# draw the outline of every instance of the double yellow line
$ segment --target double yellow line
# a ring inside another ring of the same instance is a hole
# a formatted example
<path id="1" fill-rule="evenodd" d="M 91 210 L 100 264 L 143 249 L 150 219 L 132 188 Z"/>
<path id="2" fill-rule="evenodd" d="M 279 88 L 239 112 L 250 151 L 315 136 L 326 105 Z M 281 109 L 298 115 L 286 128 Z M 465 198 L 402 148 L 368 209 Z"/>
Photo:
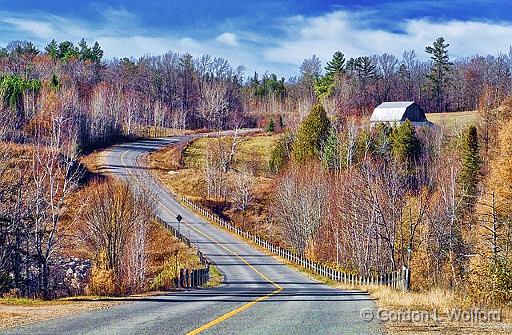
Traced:
<path id="1" fill-rule="evenodd" d="M 188 332 L 187 335 L 193 335 L 198 334 L 249 308 L 261 301 L 268 299 L 274 295 L 280 293 L 283 289 L 281 286 L 274 282 L 265 275 L 256 269 L 252 264 L 235 252 L 202 231 L 184 221 L 183 222 L 186 226 L 208 239 L 238 258 L 262 278 L 276 288 L 273 292 L 259 297 L 235 309 L 230 311 L 192 331 Z M 120 159 L 121 163 L 128 172 L 142 188 L 146 188 L 141 184 L 138 177 L 128 168 L 124 162 L 124 156 L 130 151 L 128 150 L 121 155 Z M 167 212 L 173 216 L 177 216 L 167 206 L 157 199 L 158 204 Z"/>

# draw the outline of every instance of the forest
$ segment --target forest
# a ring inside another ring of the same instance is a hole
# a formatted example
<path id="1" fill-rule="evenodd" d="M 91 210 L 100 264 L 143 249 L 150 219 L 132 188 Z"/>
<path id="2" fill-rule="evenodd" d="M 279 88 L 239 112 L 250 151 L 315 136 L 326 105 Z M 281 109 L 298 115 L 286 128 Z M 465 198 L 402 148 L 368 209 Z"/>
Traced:
<path id="1" fill-rule="evenodd" d="M 425 48 L 425 58 L 408 49 L 399 57 L 390 54 L 366 55 L 348 59 L 338 50 L 324 67 L 316 55 L 304 60 L 296 76 L 286 79 L 271 73 L 252 73 L 221 58 L 174 53 L 139 58 L 105 59 L 99 43 L 52 41 L 41 51 L 29 41 L 15 41 L 0 49 L 0 293 L 17 288 L 22 295 L 48 297 L 57 280 L 53 275 L 65 231 L 77 217 L 98 229 L 83 233 L 90 250 L 100 250 L 93 256 L 98 281 L 112 275 L 116 291 L 135 292 L 150 284 L 125 277 L 129 270 L 120 268 L 118 255 L 109 252 L 100 215 L 73 216 L 69 209 L 70 199 L 89 181 L 79 158 L 95 149 L 138 138 L 164 135 L 170 130 L 262 128 L 277 137 L 276 144 L 268 150 L 269 159 L 264 173 L 274 185 L 264 208 L 265 218 L 252 222 L 253 230 L 275 230 L 274 238 L 287 247 L 314 259 L 364 275 L 411 267 L 414 289 L 442 287 L 469 293 L 474 300 L 500 304 L 512 299 L 512 230 L 512 153 L 510 144 L 512 131 L 512 49 L 507 53 L 452 60 L 449 56 L 449 44 L 441 37 Z M 235 169 L 232 163 L 237 146 L 237 138 L 210 148 L 203 171 L 208 197 L 220 202 L 235 201 L 241 216 L 250 207 L 255 185 L 247 179 L 263 172 L 247 167 Z M 364 126 L 374 107 L 385 101 L 415 101 L 427 112 L 450 112 L 478 110 L 479 122 L 462 129 L 416 128 L 408 121 L 397 127 L 381 125 L 371 128 Z M 115 243 L 142 243 L 140 223 L 149 220 L 152 199 L 137 199 L 122 184 L 92 184 L 97 199 L 83 206 L 119 210 L 115 201 L 130 204 L 119 216 L 125 219 L 128 233 Z M 138 258 L 126 251 L 126 257 Z"/>

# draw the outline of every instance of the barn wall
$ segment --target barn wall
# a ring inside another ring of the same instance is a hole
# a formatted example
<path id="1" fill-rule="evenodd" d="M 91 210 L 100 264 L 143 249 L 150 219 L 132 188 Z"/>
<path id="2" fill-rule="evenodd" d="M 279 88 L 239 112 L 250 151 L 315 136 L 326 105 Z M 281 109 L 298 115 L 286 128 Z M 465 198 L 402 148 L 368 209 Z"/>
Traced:
<path id="1" fill-rule="evenodd" d="M 412 104 L 411 106 L 407 107 L 402 120 L 404 120 L 408 119 L 413 122 L 426 122 L 427 120 L 425 115 L 422 109 L 416 104 Z"/>

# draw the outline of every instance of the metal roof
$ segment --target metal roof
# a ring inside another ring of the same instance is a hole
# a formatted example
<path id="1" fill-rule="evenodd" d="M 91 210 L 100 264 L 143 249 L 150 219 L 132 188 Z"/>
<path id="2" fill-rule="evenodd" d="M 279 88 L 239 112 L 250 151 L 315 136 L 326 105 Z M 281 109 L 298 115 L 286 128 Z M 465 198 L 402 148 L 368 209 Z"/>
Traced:
<path id="1" fill-rule="evenodd" d="M 381 104 L 375 108 L 369 121 L 376 122 L 390 122 L 401 121 L 408 107 L 415 103 L 414 101 L 402 101 L 398 102 L 385 102 Z"/>

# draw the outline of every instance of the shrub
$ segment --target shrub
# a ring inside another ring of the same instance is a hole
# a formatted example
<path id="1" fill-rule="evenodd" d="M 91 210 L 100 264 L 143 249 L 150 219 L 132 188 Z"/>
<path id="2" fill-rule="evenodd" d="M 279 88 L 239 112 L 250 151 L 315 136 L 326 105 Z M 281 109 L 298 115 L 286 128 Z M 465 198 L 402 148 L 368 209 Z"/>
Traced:
<path id="1" fill-rule="evenodd" d="M 168 258 L 165 262 L 163 269 L 159 272 L 152 282 L 150 286 L 150 290 L 168 290 L 175 287 L 175 281 L 177 277 L 177 269 L 175 263 L 175 258 Z M 179 268 L 179 263 L 178 266 Z"/>
<path id="2" fill-rule="evenodd" d="M 97 266 L 92 269 L 87 289 L 87 293 L 93 295 L 105 296 L 109 296 L 116 293 L 115 276 L 114 271 L 112 270 L 103 269 Z"/>

